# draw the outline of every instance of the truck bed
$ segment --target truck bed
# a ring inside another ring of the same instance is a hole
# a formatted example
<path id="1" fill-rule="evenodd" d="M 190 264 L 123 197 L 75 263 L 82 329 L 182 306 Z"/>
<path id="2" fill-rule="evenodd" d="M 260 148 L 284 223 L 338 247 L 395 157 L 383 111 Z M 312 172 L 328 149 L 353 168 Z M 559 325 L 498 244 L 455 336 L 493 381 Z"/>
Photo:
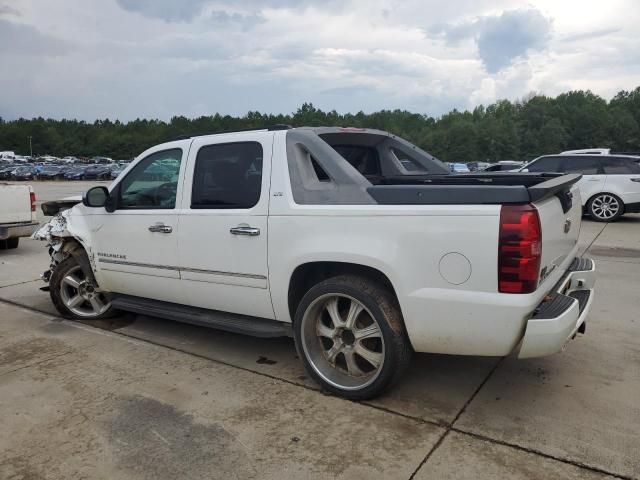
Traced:
<path id="1" fill-rule="evenodd" d="M 395 205 L 489 204 L 524 203 L 541 201 L 552 196 L 559 196 L 564 208 L 565 196 L 559 194 L 568 192 L 573 184 L 580 180 L 581 175 L 577 174 L 566 175 L 547 173 L 474 173 L 476 174 L 444 175 L 407 175 L 382 178 L 372 186 L 367 188 L 367 192 L 380 204 Z"/>

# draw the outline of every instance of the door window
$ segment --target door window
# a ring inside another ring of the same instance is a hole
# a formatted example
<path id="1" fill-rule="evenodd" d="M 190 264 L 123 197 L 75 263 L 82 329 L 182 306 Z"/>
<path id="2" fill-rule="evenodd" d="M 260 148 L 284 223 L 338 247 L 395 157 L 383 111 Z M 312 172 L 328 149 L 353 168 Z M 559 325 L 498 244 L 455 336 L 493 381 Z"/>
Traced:
<path id="1" fill-rule="evenodd" d="M 632 160 L 627 158 L 621 158 L 611 157 L 605 158 L 604 156 L 601 160 L 603 168 L 605 174 L 640 174 L 640 165 L 636 163 Z"/>
<path id="2" fill-rule="evenodd" d="M 119 188 L 118 209 L 175 209 L 176 196 L 182 153 L 182 149 L 171 149 L 154 153 L 137 163 L 122 181 Z"/>
<path id="3" fill-rule="evenodd" d="M 527 168 L 529 172 L 560 172 L 560 157 L 543 157 L 528 166 Z"/>
<path id="4" fill-rule="evenodd" d="M 562 171 L 565 173 L 575 173 L 587 175 L 593 175 L 600 174 L 600 159 L 595 156 L 568 156 L 564 158 L 562 164 Z"/>
<path id="5" fill-rule="evenodd" d="M 247 209 L 256 205 L 260 199 L 262 178 L 263 152 L 261 144 L 256 142 L 239 142 L 233 143 L 204 146 L 198 151 L 195 165 L 191 204 L 191 209 Z"/>

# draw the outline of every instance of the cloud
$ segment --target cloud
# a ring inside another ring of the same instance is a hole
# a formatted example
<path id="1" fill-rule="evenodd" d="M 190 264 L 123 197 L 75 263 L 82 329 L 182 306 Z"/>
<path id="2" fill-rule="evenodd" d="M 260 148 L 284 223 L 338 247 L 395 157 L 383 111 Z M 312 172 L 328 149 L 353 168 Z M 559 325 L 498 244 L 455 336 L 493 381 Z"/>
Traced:
<path id="1" fill-rule="evenodd" d="M 249 110 L 278 113 L 295 111 L 302 103 L 310 101 L 322 109 L 349 112 L 398 108 L 438 116 L 454 108 L 463 109 L 504 98 L 517 99 L 533 90 L 552 96 L 570 89 L 588 89 L 607 97 L 622 89 L 634 89 L 640 82 L 640 51 L 637 47 L 637 26 L 640 22 L 640 9 L 634 8 L 637 0 L 614 0 L 616 8 L 591 0 L 583 1 L 580 16 L 575 16 L 575 8 L 560 0 L 355 0 L 105 0 L 0 1 L 0 5 L 19 5 L 20 15 L 0 10 L 0 64 L 9 75 L 0 75 L 0 108 L 3 118 L 30 116 L 74 117 L 89 120 L 108 117 L 126 120 L 138 117 L 170 118 L 174 115 L 242 114 Z"/>
<path id="2" fill-rule="evenodd" d="M 168 22 L 175 22 L 180 21 L 187 22 L 191 20 L 200 13 L 202 9 L 208 0 L 116 0 L 119 6 L 125 10 L 132 12 L 138 13 L 146 17 L 162 19 Z"/>
<path id="3" fill-rule="evenodd" d="M 448 43 L 455 45 L 464 40 L 473 39 L 477 45 L 478 53 L 489 73 L 496 73 L 512 64 L 515 59 L 526 56 L 531 50 L 541 50 L 547 45 L 551 31 L 551 20 L 535 9 L 516 9 L 503 11 L 500 15 L 481 16 L 469 21 L 432 27 L 428 32 L 438 34 L 444 37 Z"/>
<path id="4" fill-rule="evenodd" d="M 7 20 L 0 19 L 0 52 L 4 55 L 60 55 L 70 50 L 69 44 L 55 37 L 48 35 L 42 33 L 33 26 L 11 22 Z"/>
<path id="5" fill-rule="evenodd" d="M 594 39 L 610 35 L 611 34 L 620 32 L 622 29 L 618 27 L 611 28 L 607 28 L 601 29 L 569 35 L 562 38 L 562 41 L 569 42 L 575 42 Z"/>
<path id="6" fill-rule="evenodd" d="M 16 9 L 8 5 L 6 5 L 0 4 L 0 15 L 7 15 L 20 16 L 20 12 Z"/>
<path id="7" fill-rule="evenodd" d="M 245 32 L 266 21 L 263 15 L 259 13 L 250 13 L 246 14 L 235 12 L 229 12 L 222 10 L 215 10 L 210 13 L 210 18 L 213 23 L 220 26 L 238 26 Z"/>

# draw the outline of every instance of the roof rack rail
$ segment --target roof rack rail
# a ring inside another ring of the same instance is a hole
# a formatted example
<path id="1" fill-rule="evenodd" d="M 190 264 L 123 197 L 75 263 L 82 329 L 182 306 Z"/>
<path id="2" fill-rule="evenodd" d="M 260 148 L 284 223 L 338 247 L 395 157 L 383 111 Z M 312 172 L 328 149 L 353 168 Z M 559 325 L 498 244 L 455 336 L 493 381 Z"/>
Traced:
<path id="1" fill-rule="evenodd" d="M 286 130 L 294 128 L 290 125 L 282 124 L 274 124 L 274 125 L 263 127 L 253 127 L 240 129 L 226 130 L 196 134 L 189 135 L 189 134 L 184 135 L 180 135 L 172 139 L 173 141 L 190 139 L 191 138 L 204 136 L 221 134 L 230 133 L 235 133 L 253 131 L 261 130 L 274 131 Z"/>

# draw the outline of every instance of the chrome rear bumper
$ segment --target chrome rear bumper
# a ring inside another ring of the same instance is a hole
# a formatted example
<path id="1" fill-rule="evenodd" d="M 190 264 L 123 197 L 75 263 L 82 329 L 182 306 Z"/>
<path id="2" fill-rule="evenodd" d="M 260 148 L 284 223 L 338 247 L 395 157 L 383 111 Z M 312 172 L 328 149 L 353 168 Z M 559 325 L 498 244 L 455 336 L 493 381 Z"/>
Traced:
<path id="1" fill-rule="evenodd" d="M 569 340 L 574 337 L 578 330 L 584 331 L 584 324 L 594 298 L 595 272 L 595 263 L 589 258 L 577 258 L 554 289 L 536 309 L 527 323 L 523 339 L 518 350 L 518 358 L 529 358 L 549 355 L 561 351 Z"/>

